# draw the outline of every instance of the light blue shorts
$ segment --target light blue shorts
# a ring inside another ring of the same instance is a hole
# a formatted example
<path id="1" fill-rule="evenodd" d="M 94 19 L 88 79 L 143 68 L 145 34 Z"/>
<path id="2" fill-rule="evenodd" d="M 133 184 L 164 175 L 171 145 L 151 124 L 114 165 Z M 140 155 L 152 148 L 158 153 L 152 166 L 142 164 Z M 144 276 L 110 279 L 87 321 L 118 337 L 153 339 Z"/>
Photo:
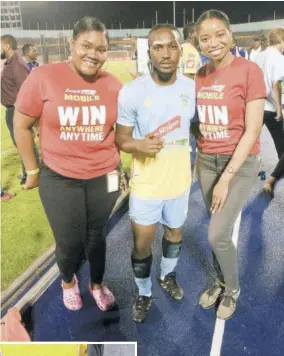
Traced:
<path id="1" fill-rule="evenodd" d="M 150 225 L 155 224 L 158 222 L 171 228 L 180 228 L 184 223 L 187 217 L 188 208 L 189 192 L 189 188 L 185 193 L 178 197 L 177 198 L 165 200 L 161 199 L 150 199 L 138 197 L 134 195 L 130 194 L 129 205 L 129 212 L 130 220 L 135 223 L 142 225 Z"/>

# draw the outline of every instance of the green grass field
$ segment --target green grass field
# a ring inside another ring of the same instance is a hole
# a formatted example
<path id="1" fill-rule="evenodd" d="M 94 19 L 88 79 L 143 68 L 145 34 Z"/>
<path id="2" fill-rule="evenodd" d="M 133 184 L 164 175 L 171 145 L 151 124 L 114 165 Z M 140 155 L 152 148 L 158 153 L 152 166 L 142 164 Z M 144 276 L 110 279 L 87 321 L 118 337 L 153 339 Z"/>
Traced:
<path id="1" fill-rule="evenodd" d="M 1 157 L 2 175 L 1 182 L 3 187 L 18 194 L 15 198 L 1 204 L 2 212 L 2 224 L 1 255 L 2 253 L 1 266 L 2 271 L 1 278 L 1 290 L 5 289 L 38 257 L 50 246 L 54 243 L 52 233 L 42 207 L 38 193 L 38 189 L 27 191 L 22 190 L 17 177 L 21 172 L 21 166 L 18 154 L 12 143 L 5 121 L 5 108 L 1 107 Z M 132 78 L 127 71 L 127 68 L 135 72 L 135 61 L 115 61 L 107 63 L 106 70 L 114 74 L 124 84 L 131 80 Z M 121 155 L 123 164 L 126 171 L 129 172 L 131 159 L 129 155 L 122 153 Z"/>

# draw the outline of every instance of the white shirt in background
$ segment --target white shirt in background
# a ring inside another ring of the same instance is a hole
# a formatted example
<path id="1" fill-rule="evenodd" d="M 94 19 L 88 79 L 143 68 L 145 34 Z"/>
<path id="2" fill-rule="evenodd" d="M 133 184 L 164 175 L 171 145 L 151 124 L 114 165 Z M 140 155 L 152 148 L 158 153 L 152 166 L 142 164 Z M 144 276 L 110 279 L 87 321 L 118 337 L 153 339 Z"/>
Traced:
<path id="1" fill-rule="evenodd" d="M 260 47 L 256 50 L 252 49 L 250 53 L 249 59 L 254 62 L 256 62 L 256 59 L 261 51 L 261 47 Z"/>
<path id="2" fill-rule="evenodd" d="M 260 67 L 264 73 L 264 77 L 266 85 L 267 93 L 267 99 L 265 102 L 265 106 L 264 110 L 266 111 L 277 112 L 277 107 L 276 102 L 274 97 L 273 86 L 273 82 L 278 81 L 284 81 L 284 57 L 277 49 L 272 47 L 268 47 L 268 48 L 260 53 L 256 58 L 256 62 Z"/>

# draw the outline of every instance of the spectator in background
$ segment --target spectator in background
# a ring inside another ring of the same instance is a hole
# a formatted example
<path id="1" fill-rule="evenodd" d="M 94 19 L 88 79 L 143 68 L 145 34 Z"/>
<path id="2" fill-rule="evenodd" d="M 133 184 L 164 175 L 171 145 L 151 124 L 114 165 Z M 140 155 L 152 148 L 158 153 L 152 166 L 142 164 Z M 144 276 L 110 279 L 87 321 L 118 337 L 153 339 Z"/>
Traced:
<path id="1" fill-rule="evenodd" d="M 36 46 L 35 46 L 31 44 L 25 44 L 22 49 L 23 55 L 27 65 L 30 71 L 34 68 L 39 66 L 39 64 L 37 61 L 37 55 L 38 57 Z"/>
<path id="2" fill-rule="evenodd" d="M 255 62 L 256 58 L 259 54 L 262 51 L 267 48 L 267 42 L 266 38 L 263 34 L 259 36 L 255 36 L 253 39 L 253 43 L 252 47 L 248 50 L 248 59 L 254 62 Z"/>
<path id="3" fill-rule="evenodd" d="M 241 47 L 238 47 L 236 38 L 233 35 L 232 40 L 231 54 L 237 57 L 242 57 L 248 59 L 248 55 L 245 49 Z"/>
<path id="4" fill-rule="evenodd" d="M 30 71 L 35 68 L 39 66 L 39 64 L 36 60 L 38 55 L 36 46 L 32 44 L 25 44 L 22 48 L 23 55 L 27 65 Z M 39 137 L 39 125 L 38 120 L 33 127 L 33 129 L 35 136 Z"/>
<path id="5" fill-rule="evenodd" d="M 3 68 L 1 75 L 1 104 L 6 107 L 6 123 L 9 130 L 12 141 L 16 147 L 16 143 L 14 137 L 14 130 L 13 119 L 15 107 L 14 106 L 19 91 L 23 83 L 29 74 L 29 70 L 23 59 L 20 56 L 17 51 L 17 41 L 13 36 L 9 35 L 2 35 L 1 38 L 1 59 L 6 59 Z M 25 183 L 27 176 L 25 168 L 22 162 L 22 169 L 21 184 Z M 40 161 L 39 158 L 39 153 L 37 148 L 34 143 L 33 147 L 38 165 Z"/>
<path id="6" fill-rule="evenodd" d="M 281 84 L 284 79 L 284 58 L 283 54 L 284 50 L 284 28 L 273 28 L 269 34 L 269 47 L 257 56 L 256 62 L 260 67 L 264 73 L 265 82 L 268 96 L 265 102 L 264 123 L 267 127 L 272 137 L 278 154 L 279 162 L 270 177 L 266 182 L 264 186 L 264 190 L 273 196 L 273 191 L 276 181 L 282 177 L 284 173 L 284 141 L 283 118 L 283 114 L 281 104 Z"/>
<path id="7" fill-rule="evenodd" d="M 267 99 L 265 100 L 264 123 L 267 127 L 273 139 L 279 159 L 284 152 L 284 143 L 283 120 L 281 101 L 281 83 L 284 79 L 284 58 L 282 54 L 284 50 L 284 28 L 273 28 L 269 35 L 269 47 L 257 56 L 256 62 L 262 70 L 264 75 L 267 93 Z"/>
<path id="8" fill-rule="evenodd" d="M 185 42 L 181 45 L 182 49 L 179 66 L 179 72 L 193 79 L 194 79 L 198 69 L 202 66 L 202 64 L 199 52 L 197 49 L 198 45 L 196 34 L 195 23 L 189 23 L 185 25 L 183 30 L 183 34 Z"/>

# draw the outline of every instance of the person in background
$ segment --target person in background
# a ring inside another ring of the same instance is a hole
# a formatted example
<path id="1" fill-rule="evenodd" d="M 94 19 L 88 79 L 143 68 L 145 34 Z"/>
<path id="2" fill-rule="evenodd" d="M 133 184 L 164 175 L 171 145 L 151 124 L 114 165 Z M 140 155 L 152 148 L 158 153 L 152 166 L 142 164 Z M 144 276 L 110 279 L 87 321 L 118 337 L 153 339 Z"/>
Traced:
<path id="1" fill-rule="evenodd" d="M 39 64 L 37 61 L 37 55 L 38 57 L 36 46 L 35 46 L 31 44 L 25 44 L 22 49 L 23 55 L 25 57 L 23 57 L 30 71 L 35 68 L 39 66 Z M 39 137 L 39 128 L 38 123 L 37 121 L 33 127 L 33 131 L 36 137 Z"/>
<path id="2" fill-rule="evenodd" d="M 35 68 L 39 66 L 39 64 L 37 61 L 37 55 L 38 57 L 36 46 L 35 46 L 31 44 L 25 44 L 22 48 L 23 55 L 27 65 L 30 71 Z"/>
<path id="3" fill-rule="evenodd" d="M 217 318 L 225 320 L 233 316 L 236 310 L 240 289 L 236 248 L 232 240 L 232 231 L 236 220 L 250 194 L 253 184 L 257 177 L 260 164 L 260 145 L 259 136 L 261 131 L 266 91 L 263 74 L 258 65 L 241 57 L 235 57 L 230 52 L 232 44 L 232 34 L 229 19 L 223 12 L 216 10 L 208 10 L 201 15 L 197 21 L 197 31 L 200 47 L 203 53 L 211 58 L 211 62 L 200 69 L 196 77 L 196 91 L 200 133 L 198 140 L 197 171 L 203 198 L 210 218 L 208 230 L 208 240 L 212 248 L 214 269 L 216 273 L 213 280 L 200 296 L 199 305 L 205 309 L 213 308 L 220 297 L 220 303 L 217 310 Z"/>
<path id="4" fill-rule="evenodd" d="M 185 42 L 181 46 L 182 50 L 179 65 L 179 72 L 187 76 L 192 79 L 194 79 L 198 69 L 202 66 L 200 55 L 197 49 L 198 44 L 196 34 L 196 29 L 194 23 L 189 23 L 185 25 L 183 31 L 183 35 Z"/>
<path id="5" fill-rule="evenodd" d="M 14 127 L 13 120 L 15 108 L 14 106 L 16 101 L 17 96 L 22 85 L 28 76 L 29 74 L 29 70 L 26 64 L 19 54 L 17 50 L 17 41 L 13 36 L 9 35 L 3 35 L 1 38 L 1 59 L 6 59 L 1 75 L 1 104 L 6 107 L 6 123 L 9 130 L 10 134 L 13 143 L 17 148 L 14 136 Z M 26 179 L 27 175 L 23 162 L 22 163 L 22 174 L 20 177 L 21 180 L 20 184 L 25 184 Z M 37 163 L 39 166 L 40 161 L 38 148 L 37 148 L 36 144 L 33 144 L 33 150 L 35 154 Z"/>
<path id="6" fill-rule="evenodd" d="M 284 153 L 283 153 L 280 159 L 273 172 L 269 178 L 265 183 L 264 187 L 264 191 L 271 195 L 271 197 L 274 197 L 274 191 L 275 185 L 277 181 L 284 177 Z"/>
<path id="7" fill-rule="evenodd" d="M 90 272 L 89 291 L 97 305 L 103 311 L 108 311 L 115 303 L 115 297 L 103 280 L 105 270 L 106 244 L 105 228 L 119 194 L 119 179 L 118 169 L 120 158 L 115 142 L 114 126 L 117 119 L 117 101 L 121 83 L 112 75 L 102 70 L 102 66 L 106 62 L 109 38 L 104 24 L 94 17 L 84 17 L 74 25 L 71 46 L 72 58 L 70 62 L 63 62 L 41 66 L 31 72 L 21 89 L 15 105 L 15 137 L 20 153 L 28 171 L 28 178 L 24 188 L 33 189 L 39 185 L 39 194 L 55 238 L 56 248 L 56 259 L 62 279 L 63 304 L 70 310 L 79 310 L 83 306 L 76 274 L 80 266 L 82 253 L 84 251 L 89 262 Z M 43 164 L 40 171 L 33 150 L 33 137 L 30 130 L 37 119 L 40 123 L 40 140 Z"/>
<path id="8" fill-rule="evenodd" d="M 231 54 L 237 57 L 242 57 L 248 59 L 248 55 L 245 49 L 241 47 L 238 47 L 236 38 L 233 35 L 232 42 Z"/>
<path id="9" fill-rule="evenodd" d="M 253 39 L 253 44 L 251 48 L 249 48 L 248 53 L 248 59 L 254 62 L 261 51 L 265 50 L 267 46 L 267 42 L 266 38 L 263 34 L 259 36 L 255 36 Z"/>
<path id="10" fill-rule="evenodd" d="M 133 155 L 130 189 L 129 214 L 132 224 L 134 243 L 131 260 L 138 292 L 133 308 L 133 321 L 142 322 L 146 319 L 151 307 L 152 297 L 152 284 L 151 280 L 152 252 L 151 246 L 156 234 L 157 223 L 161 223 L 164 228 L 164 235 L 162 241 L 161 273 L 158 279 L 160 286 L 176 301 L 183 299 L 183 290 L 177 283 L 175 270 L 180 254 L 182 242 L 182 235 L 181 228 L 187 216 L 189 193 L 191 182 L 191 175 L 189 141 L 190 124 L 195 112 L 195 86 L 193 80 L 176 72 L 181 53 L 180 40 L 181 35 L 175 26 L 168 24 L 159 24 L 152 28 L 148 36 L 148 52 L 151 63 L 151 72 L 140 77 L 125 85 L 120 92 L 118 104 L 118 117 L 116 129 L 116 142 L 119 149 Z"/>
<path id="11" fill-rule="evenodd" d="M 283 118 L 281 100 L 281 83 L 284 79 L 284 57 L 282 53 L 284 52 L 284 28 L 273 28 L 269 34 L 269 47 L 259 54 L 255 61 L 258 66 L 260 67 L 263 72 L 267 91 L 267 99 L 265 100 L 264 115 L 263 121 L 272 136 L 279 160 L 284 152 L 284 139 Z"/>

